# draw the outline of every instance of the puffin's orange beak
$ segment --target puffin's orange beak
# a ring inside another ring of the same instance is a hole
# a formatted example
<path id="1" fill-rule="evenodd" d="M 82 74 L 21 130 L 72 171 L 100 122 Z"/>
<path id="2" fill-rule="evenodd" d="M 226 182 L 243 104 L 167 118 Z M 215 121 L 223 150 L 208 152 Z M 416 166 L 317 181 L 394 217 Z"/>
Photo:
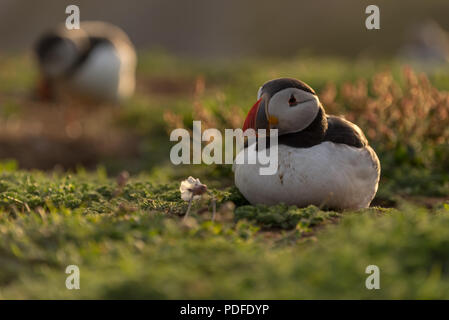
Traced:
<path id="1" fill-rule="evenodd" d="M 242 129 L 244 133 L 249 128 L 256 130 L 256 118 L 262 98 L 260 98 L 253 106 L 248 113 L 244 122 L 243 128 Z"/>

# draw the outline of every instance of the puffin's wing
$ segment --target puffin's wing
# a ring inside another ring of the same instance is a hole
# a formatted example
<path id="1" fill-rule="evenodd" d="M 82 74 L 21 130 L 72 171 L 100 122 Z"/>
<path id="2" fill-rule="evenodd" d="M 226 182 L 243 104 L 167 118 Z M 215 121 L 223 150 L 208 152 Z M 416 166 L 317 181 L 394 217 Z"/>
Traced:
<path id="1" fill-rule="evenodd" d="M 328 128 L 324 140 L 348 145 L 353 147 L 362 148 L 368 145 L 368 141 L 360 128 L 356 125 L 342 118 L 334 116 L 327 116 Z"/>

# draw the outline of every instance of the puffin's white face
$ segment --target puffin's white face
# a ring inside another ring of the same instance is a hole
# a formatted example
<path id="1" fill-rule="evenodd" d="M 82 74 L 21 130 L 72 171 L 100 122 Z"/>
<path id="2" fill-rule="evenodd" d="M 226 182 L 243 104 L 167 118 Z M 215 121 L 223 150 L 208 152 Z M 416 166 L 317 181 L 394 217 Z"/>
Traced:
<path id="1" fill-rule="evenodd" d="M 287 88 L 278 92 L 272 96 L 268 103 L 267 111 L 267 118 L 271 129 L 278 129 L 279 135 L 289 133 L 298 132 L 308 127 L 315 119 L 320 109 L 320 103 L 317 96 L 309 92 L 296 88 Z"/>
<path id="2" fill-rule="evenodd" d="M 46 50 L 41 59 L 41 67 L 43 71 L 47 76 L 52 77 L 58 77 L 63 75 L 74 63 L 78 57 L 78 52 L 76 47 L 74 43 L 67 39 L 62 39 L 53 44 Z"/>
<path id="3" fill-rule="evenodd" d="M 291 78 L 279 78 L 267 82 L 258 90 L 257 101 L 249 111 L 243 125 L 243 131 L 251 128 L 255 130 L 264 129 L 278 129 L 278 135 L 300 132 L 310 126 L 318 116 L 322 108 L 321 104 L 313 89 L 302 81 Z"/>

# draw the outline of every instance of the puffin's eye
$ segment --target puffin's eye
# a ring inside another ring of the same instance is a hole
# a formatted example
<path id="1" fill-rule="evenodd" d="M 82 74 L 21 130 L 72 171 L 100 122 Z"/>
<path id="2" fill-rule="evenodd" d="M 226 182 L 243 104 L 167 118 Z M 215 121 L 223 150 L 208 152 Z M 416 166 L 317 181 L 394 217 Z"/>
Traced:
<path id="1" fill-rule="evenodd" d="M 290 106 L 294 106 L 297 105 L 297 101 L 293 94 L 292 94 L 289 100 L 288 101 L 288 102 Z"/>

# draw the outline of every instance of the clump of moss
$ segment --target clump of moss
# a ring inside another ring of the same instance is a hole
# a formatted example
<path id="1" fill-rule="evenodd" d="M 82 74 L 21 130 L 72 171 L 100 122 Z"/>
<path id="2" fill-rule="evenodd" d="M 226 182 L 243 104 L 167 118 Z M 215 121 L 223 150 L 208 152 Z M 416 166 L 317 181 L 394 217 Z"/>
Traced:
<path id="1" fill-rule="evenodd" d="M 338 217 L 340 215 L 335 212 L 325 212 L 314 206 L 309 206 L 305 208 L 298 208 L 295 206 L 288 206 L 284 204 L 278 204 L 280 205 L 271 206 L 259 205 L 255 206 L 247 205 L 239 207 L 235 210 L 235 219 L 236 221 L 244 219 L 255 223 L 266 229 L 272 228 L 291 229 L 297 227 L 304 230 L 322 223 L 327 220 Z"/>
<path id="2" fill-rule="evenodd" d="M 238 207 L 246 205 L 249 205 L 249 203 L 245 197 L 241 194 L 237 187 L 234 186 L 229 188 L 224 192 L 223 193 L 223 197 L 222 202 L 230 201 L 232 202 Z"/>

